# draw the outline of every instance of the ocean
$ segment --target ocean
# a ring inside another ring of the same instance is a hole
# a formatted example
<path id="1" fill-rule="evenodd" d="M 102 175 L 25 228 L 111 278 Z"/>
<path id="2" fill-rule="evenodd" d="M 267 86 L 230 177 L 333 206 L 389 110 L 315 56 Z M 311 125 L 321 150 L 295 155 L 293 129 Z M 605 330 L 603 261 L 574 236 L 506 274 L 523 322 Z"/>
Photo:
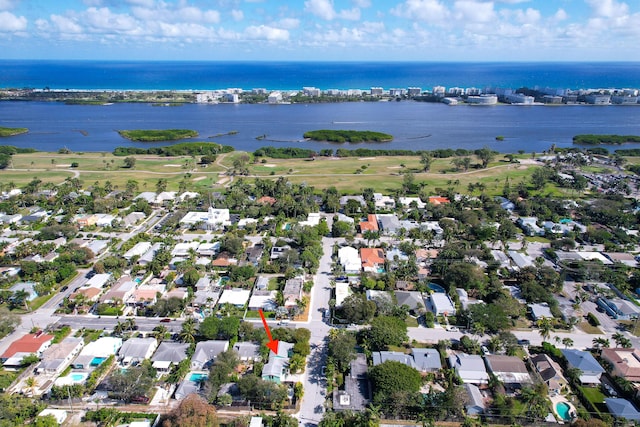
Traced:
<path id="1" fill-rule="evenodd" d="M 549 87 L 567 89 L 594 88 L 640 88 L 640 63 L 439 63 L 417 62 L 267 62 L 125 61 L 62 61 L 0 60 L 0 88 L 100 89 L 147 90 L 212 90 L 229 88 L 283 90 L 292 90 L 310 86 L 322 89 L 367 89 L 377 86 L 387 89 L 414 87 L 429 89 L 435 86 L 456 87 L 503 87 L 516 89 L 522 87 Z"/>
<path id="2" fill-rule="evenodd" d="M 640 106 L 478 106 L 437 104 L 404 101 L 400 102 L 270 105 L 229 104 L 207 105 L 188 104 L 180 107 L 157 107 L 147 104 L 117 104 L 104 106 L 35 102 L 0 102 L 0 126 L 29 128 L 29 133 L 3 139 L 0 143 L 51 151 L 66 147 L 74 151 L 111 151 L 118 146 L 152 146 L 125 140 L 116 131 L 122 129 L 156 129 L 177 128 L 194 129 L 200 133 L 199 141 L 212 141 L 232 146 L 239 150 L 253 151 L 262 146 L 295 146 L 317 150 L 328 148 L 375 148 L 429 150 L 445 147 L 475 149 L 487 146 L 499 152 L 543 152 L 553 144 L 559 147 L 572 147 L 572 136 L 583 133 L 640 135 Z M 460 63 L 416 63 L 202 62 L 9 61 L 0 60 L 0 87 L 70 89 L 186 90 L 190 89 L 265 88 L 270 90 L 299 89 L 310 86 L 326 89 L 367 89 L 376 85 L 387 89 L 414 86 L 429 89 L 436 85 L 481 88 L 488 86 L 506 87 L 603 88 L 640 88 L 640 63 L 537 63 L 466 64 Z M 393 134 L 394 140 L 388 143 L 339 145 L 301 140 L 304 132 L 318 129 L 345 129 L 378 131 Z M 605 148 L 640 148 L 639 143 Z M 212 138 L 208 137 L 236 130 L 234 135 Z M 266 140 L 256 140 L 260 135 L 268 135 Z M 504 141 L 496 141 L 496 136 L 504 136 Z"/>

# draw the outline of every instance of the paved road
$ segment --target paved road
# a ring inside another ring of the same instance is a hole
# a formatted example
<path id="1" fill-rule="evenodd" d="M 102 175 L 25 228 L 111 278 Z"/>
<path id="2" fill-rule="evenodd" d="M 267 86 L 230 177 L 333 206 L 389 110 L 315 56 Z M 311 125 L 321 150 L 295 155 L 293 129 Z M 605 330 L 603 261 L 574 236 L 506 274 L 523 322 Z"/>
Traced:
<path id="1" fill-rule="evenodd" d="M 308 358 L 307 368 L 303 378 L 304 394 L 298 417 L 301 422 L 308 426 L 317 425 L 322 418 L 326 394 L 326 379 L 323 374 L 323 369 L 326 365 L 327 353 L 327 336 L 331 327 L 323 321 L 322 310 L 329 307 L 329 302 L 331 295 L 330 281 L 331 277 L 331 258 L 334 239 L 323 238 L 323 248 L 324 252 L 315 279 L 310 305 L 310 311 L 308 324 L 298 326 L 310 328 L 311 334 L 311 353 Z"/>

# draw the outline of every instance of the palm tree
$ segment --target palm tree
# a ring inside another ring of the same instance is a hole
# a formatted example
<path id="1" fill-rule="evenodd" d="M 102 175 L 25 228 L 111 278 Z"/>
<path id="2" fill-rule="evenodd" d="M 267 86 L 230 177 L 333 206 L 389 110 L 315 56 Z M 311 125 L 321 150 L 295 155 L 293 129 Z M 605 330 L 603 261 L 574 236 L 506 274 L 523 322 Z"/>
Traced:
<path id="1" fill-rule="evenodd" d="M 626 338 L 622 333 L 618 332 L 616 332 L 612 337 L 616 344 L 616 346 L 621 347 L 623 342 Z"/>
<path id="2" fill-rule="evenodd" d="M 179 341 L 186 343 L 194 343 L 196 334 L 196 322 L 194 318 L 190 318 L 183 323 L 181 332 L 179 334 Z"/>
<path id="3" fill-rule="evenodd" d="M 136 326 L 135 319 L 129 318 L 127 319 L 126 320 L 124 326 L 127 331 L 132 331 L 136 329 Z"/>
<path id="4" fill-rule="evenodd" d="M 27 392 L 28 396 L 29 395 L 33 394 L 34 390 L 37 388 L 38 384 L 37 379 L 31 376 L 25 379 L 25 388 Z"/>
<path id="5" fill-rule="evenodd" d="M 537 321 L 537 327 L 539 328 L 539 332 L 543 340 L 547 340 L 550 336 L 551 331 L 553 330 L 551 318 L 543 317 Z"/>
<path id="6" fill-rule="evenodd" d="M 572 347 L 574 343 L 574 342 L 571 338 L 567 337 L 566 337 L 562 339 L 562 343 L 565 347 L 566 348 Z"/>
<path id="7" fill-rule="evenodd" d="M 155 327 L 154 327 L 153 331 L 155 332 L 155 337 L 158 342 L 162 342 L 168 331 L 168 329 L 163 325 L 159 325 Z"/>
<path id="8" fill-rule="evenodd" d="M 599 350 L 603 348 L 607 348 L 610 347 L 610 343 L 609 339 L 600 337 L 598 338 L 593 338 L 592 343 L 594 348 Z"/>

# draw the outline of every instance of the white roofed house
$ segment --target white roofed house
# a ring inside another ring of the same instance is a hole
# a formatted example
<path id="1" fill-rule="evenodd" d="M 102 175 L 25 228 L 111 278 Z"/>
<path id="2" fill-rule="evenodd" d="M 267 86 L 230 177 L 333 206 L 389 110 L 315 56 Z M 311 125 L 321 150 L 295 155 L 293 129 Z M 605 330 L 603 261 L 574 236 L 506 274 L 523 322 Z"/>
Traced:
<path id="1" fill-rule="evenodd" d="M 512 356 L 502 355 L 486 355 L 485 358 L 490 371 L 494 375 L 506 386 L 514 388 L 518 388 L 525 384 L 529 384 L 533 382 L 524 363 L 520 358 Z"/>
<path id="2" fill-rule="evenodd" d="M 362 266 L 362 262 L 358 250 L 352 247 L 347 246 L 339 249 L 338 252 L 338 259 L 340 264 L 344 269 L 346 274 L 355 273 L 360 273 Z"/>
<path id="3" fill-rule="evenodd" d="M 231 225 L 229 209 L 216 209 L 210 206 L 207 212 L 188 212 L 180 221 L 180 223 L 188 227 L 198 227 L 207 230 L 216 230 Z"/>
<path id="4" fill-rule="evenodd" d="M 236 307 L 240 308 L 244 307 L 247 303 L 249 299 L 251 291 L 240 288 L 233 288 L 224 290 L 218 301 L 218 305 L 230 304 Z"/>
<path id="5" fill-rule="evenodd" d="M 187 358 L 187 351 L 190 345 L 191 344 L 166 341 L 161 342 L 151 359 L 153 363 L 153 367 L 158 370 L 159 373 L 167 373 L 171 371 L 171 366 L 179 363 L 183 360 Z"/>
<path id="6" fill-rule="evenodd" d="M 257 311 L 261 309 L 265 311 L 275 311 L 277 307 L 276 299 L 277 291 L 259 290 L 255 290 L 251 296 L 249 300 L 248 307 L 249 310 Z"/>
<path id="7" fill-rule="evenodd" d="M 351 293 L 350 287 L 349 283 L 339 282 L 335 285 L 335 307 L 341 307 L 344 301 Z"/>
<path id="8" fill-rule="evenodd" d="M 138 242 L 122 256 L 129 261 L 134 257 L 139 257 L 146 253 L 152 246 L 151 242 Z"/>
<path id="9" fill-rule="evenodd" d="M 445 293 L 433 292 L 429 297 L 429 306 L 435 315 L 455 315 L 456 311 L 455 307 L 449 296 Z"/>

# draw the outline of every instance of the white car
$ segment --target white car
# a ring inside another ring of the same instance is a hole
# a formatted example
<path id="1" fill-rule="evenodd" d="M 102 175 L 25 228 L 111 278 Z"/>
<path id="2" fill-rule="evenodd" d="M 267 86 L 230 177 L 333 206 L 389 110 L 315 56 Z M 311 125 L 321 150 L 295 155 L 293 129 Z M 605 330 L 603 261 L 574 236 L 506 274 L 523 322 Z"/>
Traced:
<path id="1" fill-rule="evenodd" d="M 459 332 L 459 330 L 456 326 L 452 326 L 450 325 L 446 327 L 446 330 L 450 332 Z"/>

